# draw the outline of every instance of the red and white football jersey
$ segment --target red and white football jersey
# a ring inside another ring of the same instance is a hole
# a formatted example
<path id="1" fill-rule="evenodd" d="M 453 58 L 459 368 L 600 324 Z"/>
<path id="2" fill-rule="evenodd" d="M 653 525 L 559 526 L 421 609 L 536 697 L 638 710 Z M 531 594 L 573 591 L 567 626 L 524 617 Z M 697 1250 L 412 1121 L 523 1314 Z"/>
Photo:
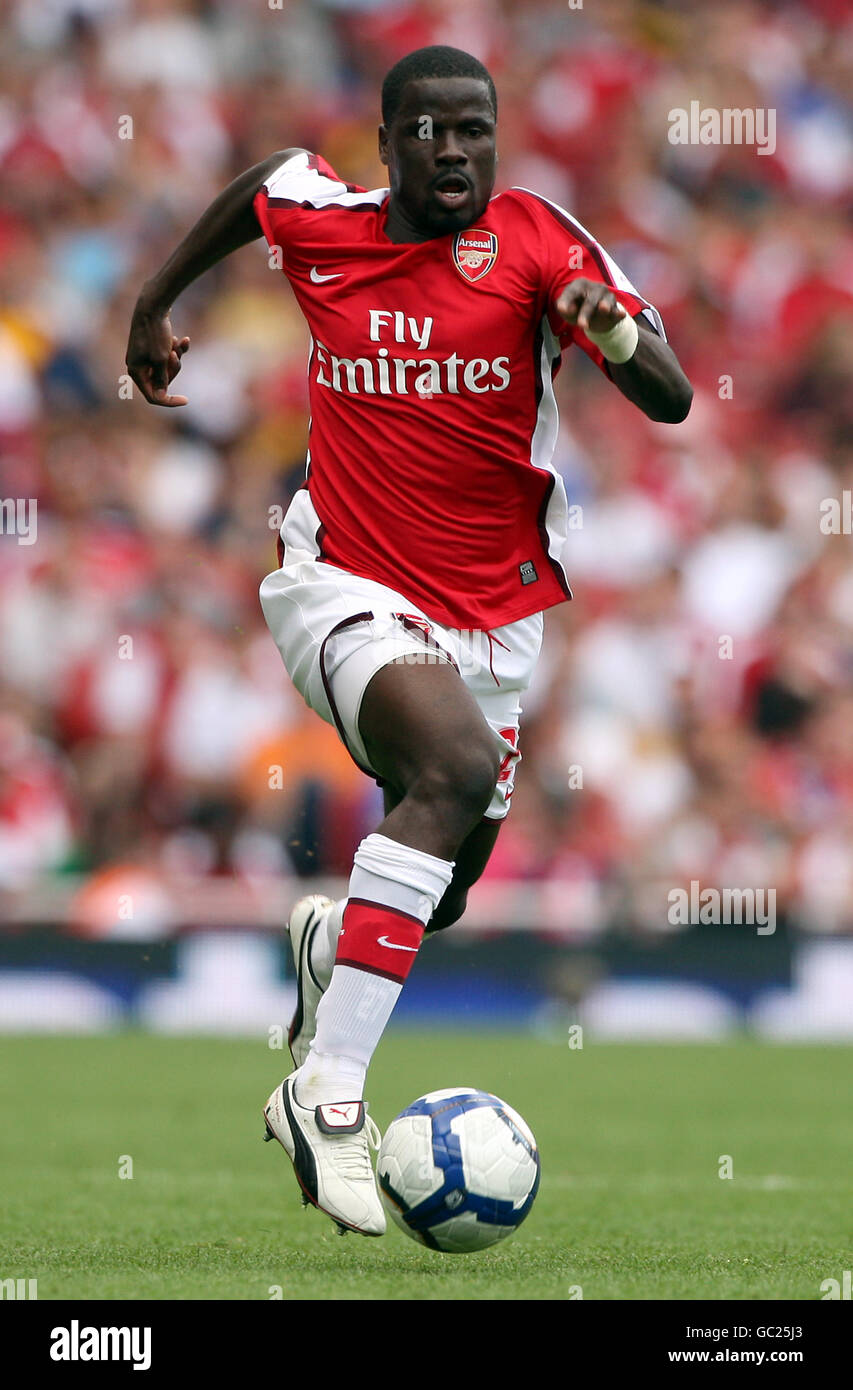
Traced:
<path id="1" fill-rule="evenodd" d="M 393 244 L 386 235 L 389 189 L 366 190 L 342 182 L 322 158 L 302 152 L 280 165 L 256 196 L 254 208 L 270 246 L 280 248 L 281 263 L 311 330 L 309 369 L 311 419 L 306 483 L 319 523 L 315 539 L 317 558 L 410 596 L 429 616 L 450 627 L 493 629 L 572 597 L 560 559 L 568 530 L 565 486 L 552 465 L 558 421 L 553 385 L 563 349 L 575 342 L 605 371 L 602 353 L 555 312 L 554 304 L 565 285 L 579 276 L 608 283 L 632 316 L 644 311 L 663 337 L 661 318 L 584 228 L 555 203 L 517 187 L 493 198 L 474 227 L 418 243 Z"/>

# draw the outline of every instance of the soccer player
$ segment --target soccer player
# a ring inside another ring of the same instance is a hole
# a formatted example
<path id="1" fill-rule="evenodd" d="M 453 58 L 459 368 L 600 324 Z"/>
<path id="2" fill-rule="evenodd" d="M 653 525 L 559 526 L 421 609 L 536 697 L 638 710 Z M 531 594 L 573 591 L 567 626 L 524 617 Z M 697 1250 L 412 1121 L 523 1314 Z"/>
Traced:
<path id="1" fill-rule="evenodd" d="M 190 340 L 173 336 L 169 311 L 180 291 L 220 259 L 263 234 L 274 249 L 310 328 L 310 445 L 306 476 L 280 527 L 279 566 L 261 584 L 262 609 L 292 680 L 310 707 L 335 726 L 356 764 L 384 787 L 385 819 L 356 851 L 347 899 L 337 903 L 312 895 L 295 906 L 289 925 L 297 973 L 298 1005 L 289 1034 L 295 1068 L 264 1108 L 268 1136 L 279 1139 L 292 1161 L 304 1196 L 346 1229 L 379 1236 L 386 1226 L 369 1156 L 379 1137 L 362 1099 L 367 1068 L 427 930 L 446 928 L 464 912 L 467 891 L 483 872 L 509 804 L 517 762 L 520 703 L 541 648 L 544 610 L 571 597 L 561 560 L 568 511 L 563 483 L 551 464 L 558 420 L 552 384 L 564 348 L 577 344 L 647 417 L 668 423 L 684 420 L 693 396 L 657 315 L 588 232 L 560 207 L 521 188 L 495 196 L 497 93 L 483 64 L 459 50 L 437 45 L 411 53 L 392 68 L 383 82 L 379 150 L 390 187 L 370 191 L 344 182 L 318 154 L 282 149 L 240 176 L 220 195 L 141 294 L 131 324 L 127 368 L 149 403 L 169 408 L 187 403 L 169 390 Z"/>

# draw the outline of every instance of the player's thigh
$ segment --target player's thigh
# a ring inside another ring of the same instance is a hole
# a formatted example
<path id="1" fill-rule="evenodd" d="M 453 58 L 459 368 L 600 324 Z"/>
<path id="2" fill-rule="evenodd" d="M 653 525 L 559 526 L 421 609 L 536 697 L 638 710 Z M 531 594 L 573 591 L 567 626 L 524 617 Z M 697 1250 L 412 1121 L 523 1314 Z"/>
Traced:
<path id="1" fill-rule="evenodd" d="M 489 799 L 499 773 L 500 757 L 492 732 L 477 703 L 456 669 L 449 662 L 426 659 L 403 658 L 389 662 L 374 674 L 364 692 L 359 713 L 359 730 L 372 767 L 399 794 L 408 795 L 424 787 L 433 795 L 463 795 Z"/>

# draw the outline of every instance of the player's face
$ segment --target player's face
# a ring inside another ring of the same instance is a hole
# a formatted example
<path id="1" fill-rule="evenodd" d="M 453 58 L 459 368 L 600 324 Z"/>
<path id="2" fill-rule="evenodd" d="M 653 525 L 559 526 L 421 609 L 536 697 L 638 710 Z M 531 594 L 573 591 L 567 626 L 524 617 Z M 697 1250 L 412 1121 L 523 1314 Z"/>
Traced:
<path id="1" fill-rule="evenodd" d="M 468 228 L 482 215 L 493 190 L 496 168 L 496 124 L 486 84 L 478 79 L 457 77 L 411 81 L 406 87 L 392 123 L 379 131 L 380 159 L 388 166 L 391 197 L 388 228 L 409 233 L 412 240 L 423 240 Z"/>

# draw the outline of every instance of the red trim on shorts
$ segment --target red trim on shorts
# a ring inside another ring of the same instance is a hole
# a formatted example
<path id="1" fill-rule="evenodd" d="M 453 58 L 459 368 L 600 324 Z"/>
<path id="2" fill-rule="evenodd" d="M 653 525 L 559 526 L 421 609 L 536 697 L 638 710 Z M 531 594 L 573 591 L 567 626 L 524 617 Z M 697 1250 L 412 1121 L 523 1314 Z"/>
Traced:
<path id="1" fill-rule="evenodd" d="M 460 675 L 458 666 L 451 654 L 432 636 L 431 629 L 426 632 L 420 622 L 412 616 L 402 613 L 393 613 L 393 617 L 398 620 L 407 631 L 417 634 L 426 645 L 441 653 L 447 664 L 451 664 Z"/>
<path id="2" fill-rule="evenodd" d="M 492 650 L 492 643 L 496 642 L 507 651 L 511 651 L 511 648 L 505 644 L 490 631 L 487 630 L 486 634 L 489 641 L 489 662 L 490 672 L 496 684 L 500 688 L 500 682 L 494 672 L 492 661 L 493 657 Z"/>

